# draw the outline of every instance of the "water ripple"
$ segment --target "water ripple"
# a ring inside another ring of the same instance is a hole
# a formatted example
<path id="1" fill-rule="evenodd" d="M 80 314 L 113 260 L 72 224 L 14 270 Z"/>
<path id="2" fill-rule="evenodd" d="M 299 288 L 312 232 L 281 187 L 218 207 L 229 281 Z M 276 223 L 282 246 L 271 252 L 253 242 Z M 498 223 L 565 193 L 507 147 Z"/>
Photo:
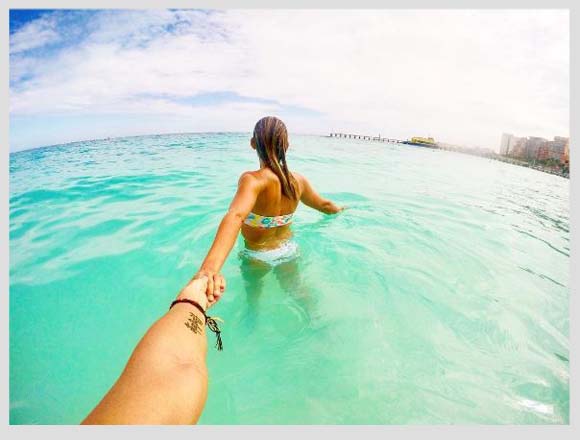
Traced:
<path id="1" fill-rule="evenodd" d="M 293 228 L 301 255 L 293 267 L 245 275 L 237 258 L 231 256 L 223 267 L 229 290 L 214 310 L 224 321 L 224 352 L 208 351 L 211 390 L 201 423 L 367 423 L 371 424 L 504 423 L 569 423 L 569 188 L 566 180 L 527 169 L 450 152 L 311 136 L 293 136 L 289 157 L 291 167 L 308 176 L 319 193 L 349 208 L 337 216 L 326 216 L 301 205 Z M 10 154 L 10 415 L 12 423 L 78 423 L 115 379 L 139 337 L 201 263 L 234 192 L 240 173 L 258 164 L 245 133 L 143 136 L 77 143 Z M 74 392 L 82 382 L 83 395 Z"/>

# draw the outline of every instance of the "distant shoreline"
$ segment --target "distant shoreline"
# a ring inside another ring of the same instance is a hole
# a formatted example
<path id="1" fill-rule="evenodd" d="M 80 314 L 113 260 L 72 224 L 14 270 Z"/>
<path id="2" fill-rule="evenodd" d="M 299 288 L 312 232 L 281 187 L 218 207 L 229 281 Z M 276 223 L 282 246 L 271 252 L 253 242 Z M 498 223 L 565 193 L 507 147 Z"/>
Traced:
<path id="1" fill-rule="evenodd" d="M 198 135 L 209 134 L 213 135 L 226 134 L 250 135 L 250 132 L 236 131 L 206 131 L 202 132 L 183 132 L 133 135 L 110 137 L 72 141 L 58 144 L 54 144 L 35 147 L 9 152 L 10 156 L 31 151 L 83 143 L 132 138 L 163 136 L 190 135 Z M 486 155 L 466 150 L 442 148 L 438 146 L 434 147 L 429 147 L 417 145 L 412 148 L 427 148 L 431 150 L 451 151 L 472 156 L 491 159 L 514 165 L 528 168 L 569 179 L 569 173 L 564 173 L 558 172 L 528 163 L 514 158 L 501 156 L 495 153 Z M 301 133 L 296 135 L 304 136 L 331 137 L 327 135 Z M 366 140 L 384 143 L 378 140 L 370 138 Z M 404 143 L 391 143 L 394 145 L 409 145 Z M 349 139 L 347 138 L 337 138 L 340 139 Z"/>
<path id="2" fill-rule="evenodd" d="M 331 134 L 324 137 L 343 139 L 347 139 L 373 141 L 383 143 L 387 143 L 403 145 L 410 145 L 419 148 L 426 148 L 432 150 L 450 151 L 463 154 L 495 160 L 514 165 L 528 168 L 569 179 L 569 172 L 567 173 L 548 168 L 522 160 L 507 156 L 503 156 L 496 153 L 489 149 L 483 149 L 489 152 L 473 151 L 467 148 L 456 146 L 442 146 L 446 144 L 430 144 L 412 143 L 409 141 L 396 140 L 391 143 L 389 138 L 384 138 L 361 135 L 341 135 Z"/>
<path id="3" fill-rule="evenodd" d="M 458 153 L 490 159 L 506 163 L 517 166 L 534 169 L 535 170 L 569 179 L 569 173 L 559 172 L 552 169 L 547 168 L 525 161 L 517 159 L 507 156 L 503 156 L 496 153 L 486 155 L 482 154 L 478 154 L 475 152 L 471 152 L 463 150 L 450 150 L 439 148 L 431 148 L 431 149 L 457 152 Z"/>
<path id="4" fill-rule="evenodd" d="M 518 160 L 510 157 L 506 157 L 499 155 L 496 157 L 490 157 L 491 159 L 507 163 L 518 166 L 535 169 L 536 170 L 550 174 L 557 175 L 561 177 L 569 179 L 569 173 L 559 172 L 552 170 L 539 166 L 535 166 L 527 162 Z"/>

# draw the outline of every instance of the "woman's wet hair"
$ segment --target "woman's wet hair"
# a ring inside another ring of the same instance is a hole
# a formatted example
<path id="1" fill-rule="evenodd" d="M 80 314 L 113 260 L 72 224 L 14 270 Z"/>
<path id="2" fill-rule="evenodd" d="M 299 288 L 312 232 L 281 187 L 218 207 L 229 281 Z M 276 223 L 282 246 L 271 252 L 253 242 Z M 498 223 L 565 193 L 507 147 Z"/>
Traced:
<path id="1" fill-rule="evenodd" d="M 272 116 L 268 116 L 259 120 L 255 125 L 252 140 L 256 148 L 258 155 L 262 162 L 276 174 L 281 184 L 282 194 L 293 200 L 297 200 L 297 184 L 295 179 L 289 171 L 286 160 L 286 152 L 289 145 L 287 129 L 285 125 L 279 118 Z"/>

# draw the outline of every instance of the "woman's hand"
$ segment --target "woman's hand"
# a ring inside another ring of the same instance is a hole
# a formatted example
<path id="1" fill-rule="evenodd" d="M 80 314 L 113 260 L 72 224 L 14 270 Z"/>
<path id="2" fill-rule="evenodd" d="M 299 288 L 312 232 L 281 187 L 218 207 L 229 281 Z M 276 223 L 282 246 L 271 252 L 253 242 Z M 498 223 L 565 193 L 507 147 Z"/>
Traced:
<path id="1" fill-rule="evenodd" d="M 206 293 L 210 306 L 216 303 L 221 297 L 226 287 L 226 282 L 223 276 L 219 272 L 209 269 L 205 269 L 201 268 L 198 272 L 193 278 L 193 280 L 196 280 L 207 276 L 207 282 Z"/>

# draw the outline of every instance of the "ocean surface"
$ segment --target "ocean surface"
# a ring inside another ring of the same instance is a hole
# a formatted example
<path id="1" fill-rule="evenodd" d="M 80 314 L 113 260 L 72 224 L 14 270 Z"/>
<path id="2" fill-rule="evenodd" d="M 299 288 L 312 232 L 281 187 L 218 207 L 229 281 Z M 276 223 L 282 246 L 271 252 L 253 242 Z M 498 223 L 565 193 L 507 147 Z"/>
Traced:
<path id="1" fill-rule="evenodd" d="M 301 204 L 293 228 L 301 257 L 293 263 L 253 278 L 240 270 L 241 237 L 222 270 L 229 285 L 224 297 L 210 313 L 222 317 L 224 352 L 215 351 L 213 334 L 208 333 L 209 395 L 200 424 L 569 424 L 569 181 L 561 177 L 482 158 L 404 145 L 311 136 L 292 136 L 288 157 L 289 167 L 307 176 L 319 193 L 349 208 L 337 216 L 326 216 Z M 241 172 L 259 167 L 247 134 L 187 134 L 120 138 L 68 144 L 10 154 L 10 424 L 79 424 L 116 380 L 137 342 L 152 322 L 165 313 L 171 300 L 199 267 L 233 195 Z"/>

